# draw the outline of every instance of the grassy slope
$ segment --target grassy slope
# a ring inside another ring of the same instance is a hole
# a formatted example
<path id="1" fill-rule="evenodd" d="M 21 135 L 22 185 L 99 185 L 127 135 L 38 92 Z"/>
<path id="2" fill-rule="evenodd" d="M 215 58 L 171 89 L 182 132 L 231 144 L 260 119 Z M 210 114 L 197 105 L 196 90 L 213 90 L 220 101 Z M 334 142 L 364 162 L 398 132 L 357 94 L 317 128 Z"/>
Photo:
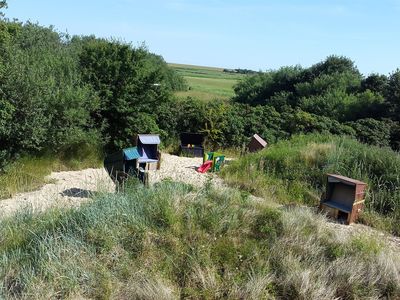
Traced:
<path id="1" fill-rule="evenodd" d="M 331 136 L 317 135 L 308 135 L 306 136 L 297 136 L 289 141 L 283 141 L 262 152 L 244 157 L 240 160 L 235 162 L 224 170 L 223 174 L 226 181 L 232 185 L 262 196 L 275 198 L 282 202 L 290 202 L 305 203 L 309 205 L 317 205 L 324 189 L 326 173 L 335 173 L 365 181 L 369 184 L 369 191 L 366 203 L 369 210 L 362 218 L 365 223 L 390 231 L 400 236 L 400 155 L 389 149 L 383 149 L 363 144 L 351 139 Z"/>
<path id="2" fill-rule="evenodd" d="M 337 298 L 354 299 L 377 298 L 387 296 L 395 298 L 400 296 L 400 257 L 379 241 L 365 236 L 347 239 L 337 236 L 325 226 L 324 218 L 306 209 L 276 209 L 268 207 L 265 203 L 251 201 L 244 193 L 232 190 L 214 190 L 209 187 L 199 191 L 192 190 L 189 186 L 173 183 L 164 183 L 149 189 L 138 187 L 131 189 L 132 193 L 101 196 L 80 208 L 67 211 L 55 210 L 36 216 L 21 214 L 14 218 L 0 221 L 0 297 L 33 299 L 37 298 L 156 299 L 175 299 L 179 298 L 202 299 L 226 298 L 231 299 L 270 299 L 276 297 L 284 299 L 332 299 Z"/>
<path id="3" fill-rule="evenodd" d="M 183 76 L 188 83 L 190 90 L 183 92 L 178 92 L 177 97 L 192 97 L 206 101 L 209 101 L 217 98 L 220 99 L 228 99 L 234 95 L 233 86 L 245 75 L 237 74 L 224 73 L 222 68 L 218 68 L 176 64 L 168 64 L 174 69 L 182 76 Z"/>

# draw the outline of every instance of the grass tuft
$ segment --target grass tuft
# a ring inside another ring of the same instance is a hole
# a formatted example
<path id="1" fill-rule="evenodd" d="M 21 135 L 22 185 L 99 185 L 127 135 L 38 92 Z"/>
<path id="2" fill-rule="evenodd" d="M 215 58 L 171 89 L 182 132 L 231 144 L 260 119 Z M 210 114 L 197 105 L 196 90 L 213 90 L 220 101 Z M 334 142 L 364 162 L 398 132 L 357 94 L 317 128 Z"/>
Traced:
<path id="1" fill-rule="evenodd" d="M 398 253 L 386 247 L 383 241 L 371 242 L 362 235 L 347 238 L 338 235 L 326 226 L 325 217 L 302 207 L 274 208 L 263 202 L 255 201 L 245 193 L 230 189 L 214 189 L 210 185 L 195 191 L 191 186 L 170 182 L 164 182 L 147 189 L 140 185 L 132 186 L 123 193 L 113 194 L 98 194 L 93 201 L 69 210 L 55 209 L 35 215 L 29 212 L 22 212 L 14 217 L 0 221 L 0 298 L 34 299 L 38 298 L 155 299 L 173 299 L 180 298 L 203 299 L 225 298 L 234 299 L 250 299 L 297 298 L 301 299 L 366 298 L 395 298 L 400 296 L 400 261 Z"/>

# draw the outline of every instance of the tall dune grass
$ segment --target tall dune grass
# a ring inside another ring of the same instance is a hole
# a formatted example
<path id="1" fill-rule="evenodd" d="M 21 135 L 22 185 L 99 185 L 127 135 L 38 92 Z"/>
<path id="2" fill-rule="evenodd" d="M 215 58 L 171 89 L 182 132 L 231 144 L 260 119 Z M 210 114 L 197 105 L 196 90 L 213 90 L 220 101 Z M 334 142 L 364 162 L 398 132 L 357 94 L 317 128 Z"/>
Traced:
<path id="1" fill-rule="evenodd" d="M 282 141 L 259 153 L 246 156 L 227 167 L 223 173 L 224 178 L 233 185 L 237 186 L 266 197 L 276 197 L 282 202 L 297 202 L 316 205 L 325 188 L 326 173 L 335 173 L 368 182 L 369 189 L 366 204 L 371 214 L 365 214 L 365 221 L 369 222 L 372 218 L 366 218 L 372 214 L 380 214 L 386 216 L 388 221 L 393 225 L 390 230 L 400 235 L 399 221 L 400 217 L 400 155 L 387 148 L 381 148 L 362 144 L 350 138 L 333 136 L 312 134 L 296 136 L 288 141 Z"/>
<path id="2" fill-rule="evenodd" d="M 50 154 L 38 156 L 25 156 L 8 165 L 4 170 L 0 170 L 0 201 L 2 199 L 11 197 L 18 193 L 30 191 L 37 189 L 50 181 L 46 178 L 52 172 L 84 169 L 91 167 L 101 167 L 101 155 L 95 146 L 82 146 L 75 150 L 62 152 L 63 154 L 56 155 Z"/>
<path id="3" fill-rule="evenodd" d="M 209 187 L 199 190 L 183 184 L 166 182 L 149 189 L 134 185 L 125 193 L 100 195 L 93 201 L 78 208 L 65 211 L 56 209 L 37 215 L 22 213 L 13 218 L 0 221 L 0 298 L 35 299 L 49 298 L 144 299 L 214 299 L 218 298 L 239 299 L 271 299 L 275 298 L 320 299 L 346 298 L 351 299 L 389 297 L 395 298 L 400 296 L 400 260 L 398 254 L 387 248 L 383 241 L 374 242 L 362 236 L 352 237 L 339 236 L 327 228 L 323 216 L 316 215 L 307 209 L 274 209 L 259 201 L 255 202 L 244 193 L 233 190 L 216 190 Z"/>

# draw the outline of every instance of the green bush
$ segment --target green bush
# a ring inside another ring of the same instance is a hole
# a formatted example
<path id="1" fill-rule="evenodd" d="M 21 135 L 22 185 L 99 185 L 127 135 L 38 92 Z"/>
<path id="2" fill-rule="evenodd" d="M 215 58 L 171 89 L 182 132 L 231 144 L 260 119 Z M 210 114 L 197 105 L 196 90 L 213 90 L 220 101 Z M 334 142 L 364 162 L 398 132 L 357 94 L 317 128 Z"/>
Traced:
<path id="1" fill-rule="evenodd" d="M 360 119 L 354 122 L 347 124 L 354 129 L 358 140 L 362 142 L 367 144 L 379 146 L 386 147 L 390 145 L 391 133 L 391 128 L 392 126 L 391 122 L 375 120 L 376 119 L 367 118 L 369 119 Z"/>
<path id="2" fill-rule="evenodd" d="M 91 114 L 97 109 L 99 104 L 98 99 L 92 89 L 82 82 L 76 54 L 68 43 L 63 42 L 64 37 L 53 30 L 29 23 L 24 24 L 1 21 L 1 27 L 3 38 L 0 42 L 1 52 L 0 62 L 2 70 L 1 74 L 0 135 L 2 140 L 0 150 L 8 152 L 10 157 L 23 153 L 35 154 L 43 150 L 57 152 L 63 147 L 81 142 L 94 143 L 100 141 L 99 135 L 91 119 Z M 4 130 L 4 124 L 13 129 Z"/>
<path id="3" fill-rule="evenodd" d="M 280 126 L 288 135 L 311 132 L 354 135 L 361 141 L 375 145 L 390 145 L 394 149 L 398 149 L 399 138 L 397 132 L 397 125 L 399 112 L 400 76 L 400 71 L 395 71 L 388 77 L 383 75 L 373 74 L 366 78 L 362 76 L 352 61 L 344 57 L 330 56 L 325 60 L 308 68 L 294 67 L 287 67 L 256 74 L 245 78 L 235 86 L 235 93 L 234 102 L 255 106 L 259 105 L 272 107 L 281 114 L 283 121 Z M 367 137 L 372 132 L 371 138 Z M 380 134 L 377 132 L 383 129 Z"/>
<path id="4" fill-rule="evenodd" d="M 133 135 L 139 132 L 162 132 L 157 122 L 158 107 L 172 102 L 171 91 L 186 88 L 183 79 L 170 69 L 161 57 L 151 53 L 143 46 L 135 48 L 129 44 L 92 37 L 73 37 L 57 32 L 51 27 L 47 28 L 36 24 L 19 22 L 2 19 L 0 23 L 0 138 L 2 142 L 0 146 L 0 168 L 4 167 L 8 162 L 22 154 L 36 155 L 45 152 L 59 153 L 82 144 L 89 144 L 97 148 L 107 145 L 107 149 L 124 147 L 132 144 Z M 174 135 L 173 129 L 165 128 L 164 135 L 170 137 Z"/>
<path id="5" fill-rule="evenodd" d="M 170 92 L 174 84 L 168 81 L 173 77 L 167 71 L 166 63 L 160 58 L 149 53 L 145 47 L 134 48 L 128 44 L 91 37 L 81 39 L 75 38 L 71 41 L 79 47 L 79 63 L 83 81 L 95 90 L 100 100 L 100 105 L 95 117 L 96 128 L 101 128 L 103 137 L 107 144 L 109 150 L 118 149 L 132 145 L 133 136 L 138 133 L 158 133 L 160 130 L 156 122 L 157 118 L 157 107 L 170 101 Z"/>
<path id="6" fill-rule="evenodd" d="M 283 229 L 283 225 L 281 219 L 281 213 L 274 209 L 269 208 L 265 208 L 255 219 L 254 226 L 252 232 L 257 239 L 264 239 L 270 241 L 275 241 L 282 233 Z"/>

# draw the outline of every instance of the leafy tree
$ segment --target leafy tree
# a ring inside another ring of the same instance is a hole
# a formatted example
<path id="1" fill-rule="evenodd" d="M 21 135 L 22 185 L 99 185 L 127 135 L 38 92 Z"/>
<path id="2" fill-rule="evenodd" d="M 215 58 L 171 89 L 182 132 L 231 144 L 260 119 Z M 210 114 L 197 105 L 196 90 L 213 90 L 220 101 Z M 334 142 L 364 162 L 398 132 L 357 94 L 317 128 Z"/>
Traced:
<path id="1" fill-rule="evenodd" d="M 245 107 L 241 105 L 230 105 L 224 115 L 225 120 L 224 125 L 222 129 L 223 133 L 221 143 L 222 146 L 227 147 L 241 147 L 246 141 L 246 136 L 245 127 L 247 122 L 245 121 L 247 120 L 243 114 Z"/>
<path id="2" fill-rule="evenodd" d="M 400 122 L 393 122 L 391 123 L 390 140 L 390 145 L 392 148 L 393 149 L 397 151 L 400 151 Z"/>
<path id="3" fill-rule="evenodd" d="M 293 106 L 297 106 L 298 99 L 299 98 L 295 96 L 293 92 L 281 91 L 283 92 L 278 92 L 273 95 L 270 99 L 268 103 L 268 104 L 276 109 L 276 111 L 280 112 L 290 111 Z"/>
<path id="4" fill-rule="evenodd" d="M 160 68 L 156 66 L 160 61 L 150 54 L 145 47 L 134 48 L 130 45 L 114 41 L 112 42 L 102 39 L 96 39 L 92 37 L 77 42 L 83 44 L 80 56 L 80 64 L 84 81 L 91 85 L 93 89 L 97 91 L 101 103 L 100 108 L 94 116 L 98 128 L 102 128 L 103 138 L 108 142 L 108 149 L 122 148 L 132 144 L 133 137 L 139 132 L 158 132 L 159 128 L 155 122 L 157 106 L 168 101 L 171 87 Z"/>
<path id="5" fill-rule="evenodd" d="M 395 120 L 399 121 L 400 119 L 400 70 L 398 69 L 389 76 L 389 80 L 387 92 L 387 100 L 390 106 L 390 111 L 391 115 Z"/>
<path id="6" fill-rule="evenodd" d="M 309 133 L 314 131 L 317 120 L 314 115 L 311 114 L 307 112 L 298 109 L 291 112 L 292 113 L 287 112 L 283 114 L 284 119 L 286 120 L 285 124 L 285 128 L 292 136 L 292 134 L 301 133 Z"/>
<path id="7" fill-rule="evenodd" d="M 176 119 L 176 133 L 187 132 L 198 132 L 202 130 L 205 126 L 205 117 L 206 105 L 203 101 L 198 101 L 193 98 L 189 97 L 183 101 L 179 101 L 175 103 L 175 107 L 174 109 L 177 115 L 175 117 L 169 116 Z"/>
<path id="8" fill-rule="evenodd" d="M 160 79 L 170 90 L 177 91 L 182 91 L 188 89 L 187 83 L 183 77 L 178 75 L 175 70 L 169 67 L 165 61 L 162 56 L 151 53 L 148 54 L 148 59 L 153 70 L 153 72 L 158 72 L 160 75 Z"/>
<path id="9" fill-rule="evenodd" d="M 356 74 L 349 72 L 343 72 L 345 73 L 323 74 L 317 77 L 310 81 L 301 82 L 296 85 L 296 92 L 299 97 L 307 97 L 319 95 L 323 95 L 332 91 L 333 90 L 340 90 L 348 94 L 353 93 L 359 89 L 361 81 L 360 77 Z"/>
<path id="10" fill-rule="evenodd" d="M 359 71 L 355 65 L 353 61 L 345 57 L 333 55 L 328 57 L 322 62 L 316 64 L 304 71 L 303 76 L 303 81 L 310 81 L 322 75 L 330 75 L 344 73 L 350 73 L 357 76 L 362 77 Z"/>
<path id="11" fill-rule="evenodd" d="M 360 119 L 368 118 L 372 118 L 379 119 L 383 117 L 387 116 L 387 105 L 384 97 L 380 93 L 374 92 L 368 89 L 363 92 L 356 94 L 357 99 L 348 104 L 346 115 L 344 118 L 345 121 L 352 121 Z"/>
<path id="12" fill-rule="evenodd" d="M 7 123 L 6 128 L 11 128 L 12 132 L 5 132 L 1 129 L 2 141 L 0 148 L 8 153 L 8 158 L 20 153 L 36 153 L 43 150 L 59 151 L 67 144 L 78 144 L 83 141 L 89 143 L 94 139 L 99 142 L 91 120 L 91 112 L 97 108 L 97 97 L 90 88 L 82 83 L 77 58 L 69 48 L 66 42 L 66 37 L 62 37 L 51 28 L 46 28 L 30 23 L 23 24 L 3 21 L 1 25 L 1 67 L 0 78 L 1 86 L 0 93 L 1 103 L 0 124 Z"/>
<path id="13" fill-rule="evenodd" d="M 275 71 L 271 71 L 264 73 L 259 73 L 253 76 L 247 77 L 234 87 L 236 95 L 233 101 L 252 105 L 267 104 L 268 106 L 271 97 L 273 97 L 276 93 L 287 92 L 293 92 L 295 89 L 295 84 L 299 82 L 302 69 L 298 66 L 293 67 L 285 67 Z"/>
<path id="14" fill-rule="evenodd" d="M 357 97 L 353 95 L 348 94 L 344 91 L 340 89 L 335 89 L 322 94 L 301 99 L 299 107 L 303 110 L 307 112 L 322 116 L 328 116 L 333 119 L 342 121 L 345 120 L 348 113 L 348 107 L 352 105 L 357 101 Z"/>
<path id="15" fill-rule="evenodd" d="M 236 85 L 234 87 L 235 94 L 234 101 L 240 103 L 248 104 L 253 105 L 266 104 L 266 100 L 262 94 L 265 87 L 273 83 L 272 75 L 269 73 L 260 73 L 254 76 L 250 76 L 241 81 Z"/>
<path id="16" fill-rule="evenodd" d="M 254 107 L 250 107 L 242 110 L 244 121 L 245 119 L 244 133 L 245 137 L 250 137 L 254 134 L 257 133 L 269 142 L 272 143 L 276 142 L 278 139 L 288 137 L 287 133 L 282 130 L 283 125 L 283 121 L 280 113 L 276 111 L 274 107 L 268 106 L 256 106 Z"/>
<path id="17" fill-rule="evenodd" d="M 354 129 L 356 133 L 357 139 L 364 143 L 380 146 L 389 146 L 390 142 L 391 127 L 389 122 L 376 120 L 371 118 L 366 119 L 361 119 L 356 121 L 348 124 Z"/>
<path id="18" fill-rule="evenodd" d="M 375 93 L 378 93 L 384 96 L 386 92 L 388 87 L 388 77 L 384 75 L 378 74 L 372 74 L 362 80 L 361 85 L 361 89 L 364 91 L 369 90 Z"/>

